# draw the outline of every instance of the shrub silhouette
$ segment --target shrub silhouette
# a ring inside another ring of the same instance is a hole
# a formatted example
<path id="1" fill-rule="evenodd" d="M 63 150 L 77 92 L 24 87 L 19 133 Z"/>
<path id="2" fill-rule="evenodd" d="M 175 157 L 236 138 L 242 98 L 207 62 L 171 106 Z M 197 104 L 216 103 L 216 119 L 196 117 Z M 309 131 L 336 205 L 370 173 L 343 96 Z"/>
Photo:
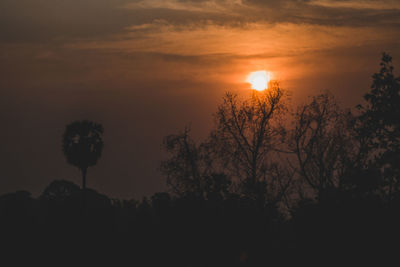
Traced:
<path id="1" fill-rule="evenodd" d="M 40 198 L 46 200 L 50 201 L 53 200 L 64 201 L 72 196 L 80 193 L 80 189 L 79 186 L 69 181 L 63 180 L 55 180 L 48 185 L 43 192 Z"/>

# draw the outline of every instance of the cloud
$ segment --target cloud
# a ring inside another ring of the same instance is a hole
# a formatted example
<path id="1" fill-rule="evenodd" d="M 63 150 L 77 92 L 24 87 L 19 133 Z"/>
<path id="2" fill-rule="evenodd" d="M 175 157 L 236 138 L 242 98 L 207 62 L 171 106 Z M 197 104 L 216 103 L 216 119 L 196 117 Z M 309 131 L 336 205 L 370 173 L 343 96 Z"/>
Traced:
<path id="1" fill-rule="evenodd" d="M 345 7 L 343 8 L 365 9 L 385 10 L 394 9 L 400 9 L 400 3 L 396 0 L 388 0 L 384 1 L 378 0 L 309 0 L 310 4 L 313 5 L 329 7 L 334 7 L 338 8 Z"/>
<path id="2" fill-rule="evenodd" d="M 99 36 L 103 37 L 120 31 L 123 27 L 136 22 L 126 10 L 120 7 L 128 0 L 116 0 L 112 1 L 104 0 L 91 0 L 73 1 L 51 0 L 1 0 L 0 5 L 0 42 L 46 42 L 63 41 L 75 38 L 93 38 Z"/>
<path id="3" fill-rule="evenodd" d="M 370 0 L 339 1 L 327 0 L 239 0 L 232 1 L 224 0 L 118 0 L 111 1 L 103 0 L 63 1 L 59 0 L 1 0 L 0 5 L 0 42 L 22 43 L 27 42 L 40 42 L 44 43 L 53 42 L 65 43 L 77 39 L 109 39 L 116 35 L 123 34 L 130 30 L 139 30 L 138 26 L 162 20 L 175 25 L 195 25 L 199 27 L 206 26 L 211 23 L 228 27 L 242 27 L 249 23 L 285 23 L 364 27 L 367 26 L 398 27 L 400 23 L 400 7 L 398 2 L 391 0 L 376 1 Z"/>

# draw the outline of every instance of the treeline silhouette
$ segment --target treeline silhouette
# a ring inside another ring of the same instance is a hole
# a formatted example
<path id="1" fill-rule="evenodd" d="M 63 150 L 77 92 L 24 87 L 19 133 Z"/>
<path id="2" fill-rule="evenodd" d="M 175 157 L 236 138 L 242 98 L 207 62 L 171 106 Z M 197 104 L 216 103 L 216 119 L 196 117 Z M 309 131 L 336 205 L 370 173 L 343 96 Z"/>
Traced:
<path id="1" fill-rule="evenodd" d="M 197 144 L 190 136 L 190 128 L 186 127 L 183 132 L 165 137 L 163 146 L 170 156 L 161 163 L 160 170 L 165 176 L 170 192 L 161 192 L 140 201 L 111 199 L 85 186 L 87 168 L 96 164 L 101 155 L 103 126 L 89 121 L 78 121 L 67 126 L 63 139 L 63 150 L 69 163 L 79 168 L 83 178 L 82 188 L 68 181 L 56 180 L 49 184 L 37 199 L 24 190 L 0 196 L 0 222 L 1 242 L 16 251 L 32 251 L 36 256 L 55 255 L 65 260 L 85 256 L 93 262 L 109 260 L 115 265 L 119 259 L 138 266 L 263 266 L 277 262 L 284 263 L 294 260 L 293 256 L 302 254 L 305 259 L 313 259 L 322 252 L 329 259 L 341 259 L 354 253 L 393 249 L 399 237 L 400 219 L 400 78 L 395 76 L 391 57 L 384 52 L 379 72 L 373 75 L 373 84 L 363 103 L 354 110 L 342 109 L 332 94 L 326 93 L 314 97 L 307 103 L 290 112 L 286 93 L 277 83 L 271 83 L 268 90 L 256 92 L 247 100 L 228 93 L 215 114 L 215 126 L 206 140 Z"/>

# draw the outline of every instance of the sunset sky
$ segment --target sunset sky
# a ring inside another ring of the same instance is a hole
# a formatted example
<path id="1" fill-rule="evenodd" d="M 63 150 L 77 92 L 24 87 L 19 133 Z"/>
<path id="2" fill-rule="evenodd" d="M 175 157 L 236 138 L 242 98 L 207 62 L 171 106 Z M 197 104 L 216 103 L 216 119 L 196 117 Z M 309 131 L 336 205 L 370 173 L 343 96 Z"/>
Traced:
<path id="1" fill-rule="evenodd" d="M 164 136 L 178 131 L 191 124 L 195 138 L 204 138 L 212 125 L 212 114 L 226 91 L 232 91 L 244 96 L 251 91 L 246 79 L 251 71 L 266 70 L 286 89 L 291 90 L 294 105 L 323 90 L 329 90 L 348 108 L 362 102 L 362 95 L 369 90 L 372 74 L 378 70 L 381 53 L 385 51 L 392 55 L 396 67 L 400 65 L 400 0 L 141 0 L 0 0 L 0 137 L 3 142 L 0 149 L 0 194 L 23 189 L 38 195 L 51 180 L 64 179 L 80 184 L 79 170 L 67 164 L 61 149 L 61 140 L 65 125 L 75 120 L 89 119 L 103 124 L 105 130 L 103 155 L 97 166 L 88 170 L 88 186 L 112 197 L 137 198 L 166 190 L 165 182 L 157 170 L 161 159 L 165 156 L 161 151 L 161 143 Z"/>

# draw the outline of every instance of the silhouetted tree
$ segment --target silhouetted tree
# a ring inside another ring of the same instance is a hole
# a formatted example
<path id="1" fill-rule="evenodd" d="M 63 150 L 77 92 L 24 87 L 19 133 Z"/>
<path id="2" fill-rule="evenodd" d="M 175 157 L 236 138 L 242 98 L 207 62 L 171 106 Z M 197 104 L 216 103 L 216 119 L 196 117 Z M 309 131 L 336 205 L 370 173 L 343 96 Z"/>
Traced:
<path id="1" fill-rule="evenodd" d="M 270 89 L 259 92 L 255 91 L 250 99 L 241 100 L 235 95 L 228 93 L 224 98 L 215 115 L 216 126 L 211 135 L 208 146 L 214 151 L 214 159 L 221 163 L 221 167 L 226 174 L 238 181 L 241 193 L 253 199 L 256 199 L 262 203 L 268 202 L 271 203 L 279 201 L 283 196 L 289 185 L 290 179 L 283 179 L 289 177 L 277 176 L 275 170 L 279 169 L 278 162 L 272 159 L 277 159 L 275 152 L 279 149 L 284 131 L 279 122 L 280 116 L 286 109 L 283 99 L 284 97 L 284 92 L 277 84 Z"/>
<path id="2" fill-rule="evenodd" d="M 300 107 L 295 115 L 294 128 L 290 136 L 289 145 L 296 156 L 297 160 L 296 168 L 301 179 L 307 186 L 311 188 L 320 201 L 324 194 L 334 193 L 332 191 L 344 189 L 344 179 L 352 169 L 356 168 L 359 160 L 359 146 L 354 138 L 355 134 L 352 127 L 353 117 L 350 112 L 341 109 L 333 97 L 329 92 L 315 97 L 314 96 L 311 102 Z"/>
<path id="3" fill-rule="evenodd" d="M 160 170 L 167 178 L 167 184 L 177 196 L 183 196 L 188 195 L 200 199 L 206 199 L 213 194 L 218 193 L 223 198 L 229 190 L 230 182 L 229 178 L 214 168 L 213 164 L 213 160 L 210 155 L 210 148 L 204 143 L 197 145 L 189 135 L 190 130 L 187 126 L 183 133 L 171 135 L 164 138 L 163 145 L 164 149 L 170 154 L 170 158 L 161 163 Z"/>
<path id="4" fill-rule="evenodd" d="M 400 97 L 400 77 L 394 75 L 394 68 L 392 62 L 392 57 L 383 52 L 381 63 L 381 70 L 373 75 L 373 81 L 370 92 L 363 97 L 367 102 L 365 106 L 359 105 L 358 107 L 361 113 L 358 119 L 358 131 L 360 139 L 363 139 L 366 144 L 366 150 L 369 155 L 371 160 L 370 165 L 375 164 L 376 168 L 381 170 L 382 184 L 382 192 L 391 198 L 392 194 L 400 192 Z"/>
<path id="5" fill-rule="evenodd" d="M 284 131 L 280 123 L 280 116 L 285 109 L 283 98 L 285 93 L 277 85 L 262 92 L 254 92 L 250 99 L 241 100 L 235 95 L 227 93 L 215 116 L 216 124 L 208 139 L 198 145 L 189 137 L 189 128 L 180 134 L 167 136 L 164 140 L 163 146 L 172 156 L 161 164 L 161 170 L 167 178 L 167 182 L 174 192 L 181 196 L 189 193 L 201 199 L 223 200 L 227 198 L 229 194 L 236 192 L 258 202 L 262 207 L 266 204 L 274 206 L 284 198 L 285 193 L 289 187 L 292 176 L 288 170 L 283 168 L 276 156 L 283 139 Z"/>
<path id="6" fill-rule="evenodd" d="M 172 189 L 174 193 L 182 196 L 183 195 L 190 192 L 201 192 L 200 177 L 201 175 L 199 167 L 199 153 L 198 148 L 194 141 L 190 138 L 189 134 L 190 130 L 186 127 L 183 133 L 173 135 L 169 135 L 164 138 L 163 145 L 164 149 L 172 156 L 169 159 L 162 162 L 159 170 L 167 177 L 167 185 Z"/>
<path id="7" fill-rule="evenodd" d="M 68 163 L 77 167 L 81 170 L 82 176 L 82 188 L 85 193 L 86 187 L 86 176 L 88 167 L 95 165 L 101 156 L 103 145 L 102 134 L 103 136 L 103 129 L 102 125 L 91 121 L 83 120 L 85 121 L 77 121 L 67 125 L 63 138 L 63 151 L 66 157 Z"/>
<path id="8" fill-rule="evenodd" d="M 294 165 L 296 169 L 301 181 L 305 183 L 306 188 L 302 188 L 303 192 L 313 192 L 313 197 L 317 197 L 320 202 L 325 197 L 337 197 L 336 193 L 352 190 L 359 190 L 362 182 L 357 179 L 363 174 L 366 159 L 363 153 L 362 144 L 358 138 L 354 126 L 355 118 L 350 111 L 340 108 L 338 104 L 332 95 L 328 93 L 325 93 L 320 95 L 313 97 L 311 102 L 300 107 L 295 115 L 294 129 L 292 131 L 288 142 L 290 148 L 295 154 L 297 163 Z"/>

